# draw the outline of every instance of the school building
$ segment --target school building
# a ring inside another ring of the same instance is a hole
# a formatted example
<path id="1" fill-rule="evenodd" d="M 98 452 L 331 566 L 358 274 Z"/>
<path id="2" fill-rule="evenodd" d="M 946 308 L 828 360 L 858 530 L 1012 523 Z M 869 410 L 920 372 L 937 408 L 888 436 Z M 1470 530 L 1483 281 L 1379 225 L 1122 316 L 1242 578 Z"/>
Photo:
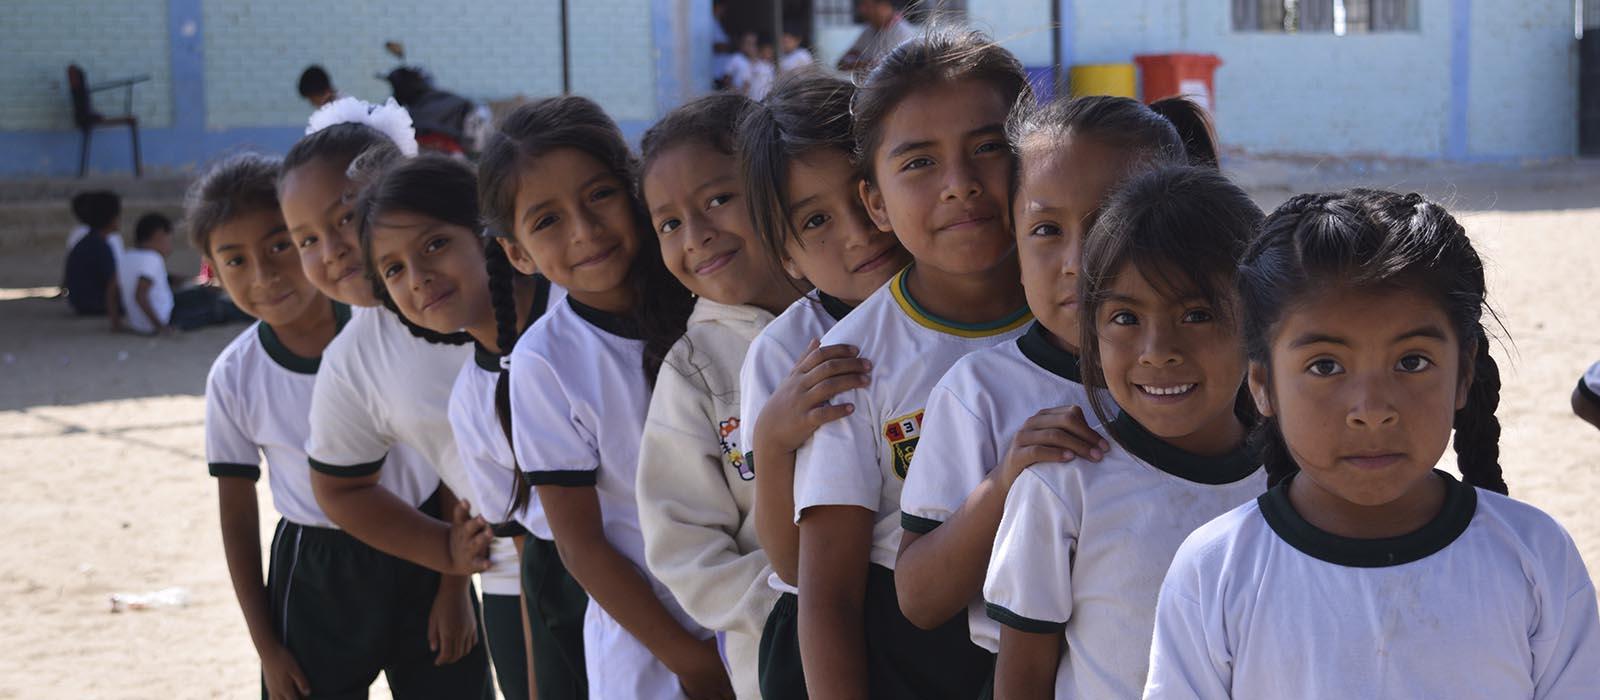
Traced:
<path id="1" fill-rule="evenodd" d="M 709 88 L 712 0 L 8 0 L 0 28 L 0 95 L 0 176 L 75 175 L 80 146 L 66 80 L 68 64 L 82 66 L 90 84 L 137 75 L 150 77 L 132 88 L 145 165 L 154 170 L 185 171 L 242 147 L 282 153 L 300 134 L 310 109 L 295 93 L 296 78 L 309 63 L 325 65 L 339 91 L 371 100 L 386 98 L 389 84 L 375 77 L 399 64 L 382 46 L 391 39 L 405 43 L 408 61 L 429 69 L 440 87 L 482 101 L 558 94 L 563 88 L 595 98 L 634 136 L 665 111 Z M 1583 13 L 1569 0 L 926 0 L 993 33 L 1042 75 L 1058 51 L 1064 65 L 1130 62 L 1135 54 L 1190 52 L 1217 55 L 1215 114 L 1223 144 L 1256 153 L 1363 155 L 1479 161 L 1572 157 L 1577 152 L 1577 28 Z M 784 0 L 783 15 L 803 30 L 825 62 L 838 55 L 860 30 L 851 17 L 853 0 Z M 127 128 L 94 130 L 89 167 L 102 173 L 131 171 Z M 94 93 L 96 109 L 109 116 L 123 113 L 121 89 Z M 771 18 L 770 0 L 729 0 L 742 12 Z"/>

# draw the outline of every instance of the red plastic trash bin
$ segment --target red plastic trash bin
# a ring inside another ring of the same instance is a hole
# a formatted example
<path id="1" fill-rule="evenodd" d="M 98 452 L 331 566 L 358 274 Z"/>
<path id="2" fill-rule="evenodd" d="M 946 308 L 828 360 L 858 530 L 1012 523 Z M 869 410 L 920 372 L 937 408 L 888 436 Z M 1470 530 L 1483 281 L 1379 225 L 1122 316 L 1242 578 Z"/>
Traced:
<path id="1" fill-rule="evenodd" d="M 1133 57 L 1141 72 L 1142 99 L 1148 104 L 1164 98 L 1181 95 L 1188 95 L 1208 111 L 1214 111 L 1215 100 L 1214 75 L 1216 68 L 1223 63 L 1213 54 L 1173 53 L 1169 54 L 1139 55 Z"/>

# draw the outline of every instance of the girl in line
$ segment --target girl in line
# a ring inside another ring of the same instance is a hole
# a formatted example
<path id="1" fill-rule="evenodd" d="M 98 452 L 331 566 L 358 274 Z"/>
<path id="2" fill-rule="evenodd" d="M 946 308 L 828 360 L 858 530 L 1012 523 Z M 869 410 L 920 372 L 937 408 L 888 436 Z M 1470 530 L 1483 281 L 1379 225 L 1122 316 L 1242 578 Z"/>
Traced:
<path id="1" fill-rule="evenodd" d="M 516 563 L 508 547 L 489 553 L 492 534 L 483 518 L 470 516 L 470 505 L 456 499 L 470 490 L 445 411 L 453 377 L 471 353 L 458 338 L 433 338 L 450 342 L 433 343 L 414 334 L 423 332 L 391 311 L 379 308 L 360 253 L 354 206 L 359 185 L 347 172 L 357 157 L 374 150 L 415 154 L 408 117 L 396 104 L 374 108 L 352 98 L 331 103 L 314 114 L 307 135 L 286 154 L 278 186 L 281 207 L 308 279 L 332 299 L 357 307 L 349 324 L 326 350 L 311 404 L 311 433 L 306 444 L 315 498 L 335 524 L 372 547 L 441 572 L 441 582 L 427 622 L 427 641 L 438 665 L 471 669 L 437 691 L 444 694 L 473 697 L 493 693 L 470 576 L 483 570 L 490 594 L 516 594 Z M 443 484 L 441 495 L 444 519 L 422 512 L 383 485 L 389 471 L 404 464 L 388 464 L 391 450 L 403 445 L 431 466 Z"/>
<path id="2" fill-rule="evenodd" d="M 1487 308 L 1483 264 L 1461 225 L 1442 207 L 1417 195 L 1358 189 L 1339 193 L 1298 195 L 1273 212 L 1244 256 L 1238 274 L 1251 395 L 1265 419 L 1256 431 L 1273 489 L 1198 529 L 1179 549 L 1161 589 L 1145 698 L 1366 697 L 1495 698 L 1588 698 L 1600 696 L 1600 621 L 1593 584 L 1571 538 L 1551 517 L 1509 497 L 1498 460 L 1500 378 L 1483 324 Z M 1436 467 L 1452 440 L 1462 481 Z"/>
<path id="3" fill-rule="evenodd" d="M 480 201 L 491 228 L 512 233 L 507 255 L 519 269 L 540 271 L 569 292 L 565 302 L 544 315 L 515 345 L 511 362 L 511 401 L 516 459 L 544 507 L 560 557 L 592 599 L 584 625 L 584 649 L 590 694 L 597 698 L 732 698 L 732 688 L 712 635 L 685 614 L 670 592 L 647 571 L 635 493 L 640 441 L 652 387 L 670 346 L 682 335 L 694 299 L 662 264 L 660 246 L 649 236 L 650 221 L 632 187 L 636 164 L 614 122 L 585 97 L 558 97 L 523 106 L 506 117 L 485 152 L 480 168 Z"/>
<path id="4" fill-rule="evenodd" d="M 698 298 L 683 337 L 670 350 L 653 392 L 641 442 L 636 493 L 649 568 L 696 621 L 720 635 L 735 690 L 740 697 L 759 698 L 758 665 L 760 634 L 778 595 L 766 584 L 772 570 L 757 538 L 754 517 L 754 474 L 739 443 L 740 414 L 739 373 L 751 341 L 802 292 L 787 280 L 754 231 L 733 143 L 738 122 L 754 104 L 740 95 L 724 94 L 702 98 L 672 111 L 643 135 L 641 189 L 668 270 Z"/>
<path id="5" fill-rule="evenodd" d="M 1001 625 L 995 684 L 996 698 L 1134 697 L 1145 675 L 1156 594 L 1174 551 L 1190 531 L 1265 490 L 1265 476 L 1245 437 L 1254 419 L 1243 390 L 1245 364 L 1232 288 L 1237 260 L 1262 217 L 1247 195 L 1210 167 L 1170 166 L 1133 175 L 1110 199 L 1087 237 L 1078 288 L 1081 364 L 1091 406 L 1113 444 L 1097 464 L 1055 461 L 1031 466 L 1016 478 L 1005 503 L 983 589 L 988 614 Z"/>
<path id="6" fill-rule="evenodd" d="M 1177 97 L 1148 106 L 1126 97 L 1061 98 L 1034 109 L 1018 108 L 1010 122 L 1007 135 L 1018 161 L 1011 207 L 1024 288 L 1036 321 L 1023 338 L 966 356 L 947 373 L 930 395 L 923 443 L 907 477 L 901 501 L 903 536 L 895 574 L 901 608 L 912 621 L 925 626 L 938 624 L 966 607 L 972 642 L 995 654 L 1002 629 L 984 610 L 981 589 L 1008 491 L 1022 470 L 1037 462 L 1067 461 L 1077 456 L 1096 462 L 1110 445 L 1087 427 L 1084 417 L 1089 405 L 1079 363 L 1079 285 L 1084 239 L 1112 188 L 1134 170 L 1164 162 L 1183 162 L 1193 144 L 1202 161 L 1212 152 L 1208 119 L 1194 102 Z M 1193 126 L 1186 134 L 1177 126 Z"/>
<path id="7" fill-rule="evenodd" d="M 794 522 L 793 484 L 795 453 L 821 424 L 846 416 L 854 406 L 827 403 L 836 393 L 866 385 L 869 364 L 849 346 L 820 347 L 817 340 L 910 261 L 892 232 L 880 231 L 868 217 L 859 197 L 860 176 L 851 159 L 853 143 L 849 105 L 855 90 L 850 83 L 815 70 L 780 79 L 772 93 L 748 114 L 739 128 L 739 146 L 749 208 L 765 249 L 797 285 L 816 285 L 769 324 L 751 344 L 740 374 L 740 433 L 747 467 L 755 475 L 757 533 L 774 570 L 767 584 L 780 594 L 763 627 L 759 659 L 762 697 L 771 700 L 807 698 L 797 631 L 798 530 Z"/>
<path id="8" fill-rule="evenodd" d="M 1029 319 L 1009 224 L 1009 179 L 1013 164 L 1003 129 L 1011 107 L 1030 93 L 1018 60 L 978 32 L 940 31 L 896 47 L 871 71 L 855 94 L 852 107 L 858 160 L 865 172 L 859 190 L 869 216 L 881 231 L 893 231 L 914 260 L 823 337 L 823 345 L 852 345 L 875 364 L 870 384 L 838 395 L 837 401 L 854 405 L 849 415 L 819 427 L 796 457 L 794 497 L 800 540 L 799 632 L 807 687 L 813 695 L 830 698 L 969 698 L 977 696 L 992 665 L 986 652 L 970 643 L 965 618 L 952 619 L 932 630 L 918 629 L 899 612 L 892 571 L 900 542 L 900 490 L 919 438 L 928 394 L 945 371 L 964 355 L 1020 337 Z"/>
<path id="9" fill-rule="evenodd" d="M 541 276 L 523 276 L 513 272 L 499 243 L 480 239 L 476 177 L 470 165 L 440 156 L 420 156 L 389 167 L 365 187 L 357 205 L 364 256 L 385 297 L 408 320 L 434 333 L 465 332 L 473 338 L 474 359 L 460 367 L 450 398 L 448 416 L 476 499 L 494 521 L 497 537 L 521 536 L 527 531 L 516 523 L 540 512 L 535 502 L 520 514 L 515 507 L 517 475 L 510 445 L 509 412 L 503 404 L 508 395 L 500 358 L 506 356 L 527 319 L 535 319 L 564 292 Z M 509 698 L 529 697 L 529 669 L 521 646 L 496 642 L 523 638 L 523 609 L 517 596 L 484 596 L 484 620 L 502 693 Z M 558 650 L 545 648 L 543 654 L 560 654 Z"/>

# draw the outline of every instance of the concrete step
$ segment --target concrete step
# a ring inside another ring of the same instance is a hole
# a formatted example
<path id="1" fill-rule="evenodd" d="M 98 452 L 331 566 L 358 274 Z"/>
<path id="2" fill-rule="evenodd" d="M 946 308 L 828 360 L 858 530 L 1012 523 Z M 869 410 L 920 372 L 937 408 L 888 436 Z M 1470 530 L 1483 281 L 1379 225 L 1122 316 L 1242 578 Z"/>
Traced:
<path id="1" fill-rule="evenodd" d="M 67 234 L 78 225 L 70 210 L 70 199 L 78 192 L 102 189 L 114 191 L 123 198 L 122 229 L 129 237 L 138 218 L 148 212 L 159 212 L 177 221 L 181 215 L 183 197 L 192 177 L 163 175 L 140 178 L 121 176 L 93 176 L 85 178 L 44 178 L 0 179 L 0 251 L 7 254 L 36 249 L 64 248 Z"/>
<path id="2" fill-rule="evenodd" d="M 153 175 L 142 178 L 123 176 L 91 176 L 84 178 L 0 178 L 0 204 L 15 202 L 52 201 L 68 202 L 73 195 L 83 191 L 104 189 L 114 191 L 126 199 L 163 200 L 180 200 L 192 180 L 192 175 Z"/>

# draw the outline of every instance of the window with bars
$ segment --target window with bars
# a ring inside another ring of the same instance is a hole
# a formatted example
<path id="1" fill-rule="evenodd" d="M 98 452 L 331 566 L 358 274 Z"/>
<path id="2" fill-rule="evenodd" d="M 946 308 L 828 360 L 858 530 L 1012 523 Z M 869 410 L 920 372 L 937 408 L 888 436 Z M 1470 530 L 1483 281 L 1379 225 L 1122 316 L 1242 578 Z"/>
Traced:
<path id="1" fill-rule="evenodd" d="M 1331 34 L 1337 35 L 1418 31 L 1418 0 L 1231 0 L 1234 30 L 1244 32 Z"/>

